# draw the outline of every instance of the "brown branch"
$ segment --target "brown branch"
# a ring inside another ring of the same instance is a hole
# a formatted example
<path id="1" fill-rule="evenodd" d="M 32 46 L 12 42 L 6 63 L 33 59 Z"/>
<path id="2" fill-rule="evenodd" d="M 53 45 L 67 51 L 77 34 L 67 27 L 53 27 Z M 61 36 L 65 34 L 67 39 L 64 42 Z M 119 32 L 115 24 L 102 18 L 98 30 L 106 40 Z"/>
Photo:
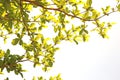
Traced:
<path id="1" fill-rule="evenodd" d="M 0 68 L 4 68 L 7 67 L 5 68 L 10 67 L 15 67 L 19 62 L 23 62 L 27 61 L 35 63 L 33 61 L 26 59 L 27 60 L 22 60 L 18 61 L 13 64 L 4 64 L 1 66 L 0 67 Z"/>
<path id="2" fill-rule="evenodd" d="M 22 0 L 20 0 L 20 5 L 19 3 L 20 7 L 20 11 L 23 23 L 28 33 L 29 36 L 30 34 L 29 30 L 25 22 L 23 14 L 23 9 Z"/>
<path id="3" fill-rule="evenodd" d="M 61 12 L 68 16 L 74 17 L 79 19 L 84 20 L 84 19 L 79 17 L 75 15 L 73 15 L 61 10 L 58 8 L 49 8 L 45 7 L 37 2 L 35 1 L 26 0 L 22 0 L 22 1 L 29 2 L 29 3 L 40 7 L 44 9 L 57 11 Z"/>
<path id="4" fill-rule="evenodd" d="M 26 60 L 21 60 L 16 62 L 16 63 L 28 61 L 30 62 L 34 62 L 28 59 L 24 59 Z"/>
<path id="5" fill-rule="evenodd" d="M 37 2 L 36 1 L 26 0 L 21 0 L 27 2 L 34 5 L 38 6 L 44 9 L 57 11 L 61 12 L 68 16 L 69 16 L 80 19 L 80 20 L 87 21 L 95 21 L 103 17 L 113 13 L 118 11 L 113 11 L 105 14 L 95 19 L 84 19 L 75 15 L 70 14 L 58 8 L 51 8 L 45 7 Z M 83 13 L 86 11 L 82 12 Z M 80 14 L 81 14 L 81 13 L 80 12 Z"/>
<path id="6" fill-rule="evenodd" d="M 23 8 L 22 1 L 24 1 L 24 0 L 20 0 L 20 11 L 22 16 L 22 20 L 25 27 L 28 33 L 28 36 L 30 36 L 30 38 L 32 42 L 33 43 L 31 43 L 34 47 L 34 49 L 33 49 L 35 53 L 37 52 L 36 49 L 35 44 L 33 42 L 34 42 L 31 34 L 28 28 L 26 23 L 25 22 L 23 14 Z M 37 57 L 35 54 L 34 57 Z M 25 0 L 26 1 L 28 0 Z M 37 4 L 37 3 L 36 2 L 36 4 Z"/>
<path id="7" fill-rule="evenodd" d="M 32 20 L 28 21 L 24 20 L 24 21 L 23 20 L 11 18 L 12 19 L 6 18 L 0 18 L 0 20 L 8 20 L 21 22 L 23 22 L 32 22 L 37 23 L 41 21 L 36 21 Z"/>

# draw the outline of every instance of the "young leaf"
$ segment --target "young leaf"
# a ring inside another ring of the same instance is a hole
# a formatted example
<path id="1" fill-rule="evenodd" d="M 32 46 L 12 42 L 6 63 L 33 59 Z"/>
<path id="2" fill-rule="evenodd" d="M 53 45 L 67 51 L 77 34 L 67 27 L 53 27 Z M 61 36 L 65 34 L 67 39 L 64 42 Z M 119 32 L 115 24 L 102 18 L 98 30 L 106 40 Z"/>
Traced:
<path id="1" fill-rule="evenodd" d="M 86 2 L 89 7 L 91 7 L 92 1 L 93 0 L 87 0 L 87 2 Z"/>
<path id="2" fill-rule="evenodd" d="M 89 10 L 92 4 L 92 0 L 87 0 L 84 6 L 84 8 L 88 10 L 88 8 Z"/>
<path id="3" fill-rule="evenodd" d="M 4 51 L 0 50 L 0 57 L 1 59 L 4 55 L 5 54 Z"/>
<path id="4" fill-rule="evenodd" d="M 109 12 L 111 8 L 109 7 L 111 6 L 106 6 L 106 11 L 105 9 L 106 13 Z"/>

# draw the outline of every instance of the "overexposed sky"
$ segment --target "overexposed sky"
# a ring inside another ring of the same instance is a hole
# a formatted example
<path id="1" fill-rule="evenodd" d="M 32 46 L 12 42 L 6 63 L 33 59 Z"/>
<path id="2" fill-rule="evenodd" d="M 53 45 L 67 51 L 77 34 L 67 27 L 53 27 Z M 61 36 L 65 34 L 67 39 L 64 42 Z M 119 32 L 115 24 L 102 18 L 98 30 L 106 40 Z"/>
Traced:
<path id="1" fill-rule="evenodd" d="M 29 78 L 32 78 L 32 75 L 43 75 L 47 77 L 51 75 L 55 75 L 56 74 L 61 73 L 63 80 L 120 80 L 120 22 L 119 24 L 120 18 L 120 13 L 111 14 L 111 15 L 102 19 L 105 21 L 113 21 L 117 22 L 109 32 L 109 35 L 110 39 L 104 39 L 95 33 L 91 33 L 91 37 L 89 41 L 90 42 L 82 42 L 77 45 L 74 43 L 67 42 L 63 42 L 58 46 L 60 46 L 60 50 L 56 52 L 56 57 L 55 55 L 56 60 L 54 61 L 56 61 L 53 67 L 50 72 L 46 73 L 42 73 L 41 71 L 37 69 L 34 71 L 32 69 L 31 64 L 27 63 L 26 62 L 27 66 L 25 66 L 26 69 L 29 68 L 32 70 L 27 73 L 25 73 L 25 77 L 27 77 L 27 80 L 32 80 Z M 116 0 L 93 0 L 93 6 L 95 6 L 97 8 L 102 7 L 106 5 L 110 5 L 114 6 L 115 5 L 114 1 Z M 23 80 L 19 77 L 21 76 L 10 76 L 10 80 Z M 3 76 L 0 75 L 0 80 L 2 80 L 4 77 L 9 75 L 10 74 L 6 74 Z M 16 46 L 17 51 L 19 50 L 18 46 L 17 48 Z"/>

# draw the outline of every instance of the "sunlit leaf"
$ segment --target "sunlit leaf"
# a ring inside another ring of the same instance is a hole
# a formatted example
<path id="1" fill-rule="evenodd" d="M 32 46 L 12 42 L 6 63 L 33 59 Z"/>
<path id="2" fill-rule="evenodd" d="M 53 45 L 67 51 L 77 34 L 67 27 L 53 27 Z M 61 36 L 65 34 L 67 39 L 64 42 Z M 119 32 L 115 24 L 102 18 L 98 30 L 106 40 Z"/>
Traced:
<path id="1" fill-rule="evenodd" d="M 92 0 L 87 0 L 86 4 L 87 4 L 90 8 L 92 4 Z"/>
<path id="2" fill-rule="evenodd" d="M 4 51 L 0 50 L 0 58 L 1 58 L 5 55 Z"/>

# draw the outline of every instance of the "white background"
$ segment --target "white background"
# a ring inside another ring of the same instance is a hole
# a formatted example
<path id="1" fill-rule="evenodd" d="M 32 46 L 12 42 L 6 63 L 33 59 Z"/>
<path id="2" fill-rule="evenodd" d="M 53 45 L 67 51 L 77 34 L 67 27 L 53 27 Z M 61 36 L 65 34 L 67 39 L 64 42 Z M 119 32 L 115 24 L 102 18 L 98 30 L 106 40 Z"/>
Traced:
<path id="1" fill-rule="evenodd" d="M 53 67 L 50 72 L 46 73 L 41 72 L 41 70 L 39 71 L 38 69 L 34 70 L 29 63 L 25 63 L 28 65 L 23 67 L 28 68 L 31 70 L 27 73 L 25 73 L 25 78 L 26 76 L 27 80 L 31 80 L 32 76 L 35 75 L 43 75 L 47 77 L 51 76 L 49 75 L 54 75 L 60 73 L 63 79 L 64 80 L 120 80 L 120 22 L 119 24 L 120 18 L 120 13 L 116 13 L 102 19 L 105 21 L 112 21 L 117 22 L 117 24 L 113 26 L 113 27 L 109 32 L 110 39 L 104 39 L 95 33 L 92 33 L 91 36 L 90 41 L 85 43 L 83 42 L 79 43 L 79 45 L 74 44 L 74 43 L 67 42 L 63 42 L 58 46 L 60 46 L 60 50 L 56 53 L 56 61 Z M 103 7 L 106 5 L 110 5 L 114 6 L 115 5 L 114 0 L 93 0 L 93 6 L 95 6 L 97 8 Z M 6 73 L 4 76 L 0 75 L 0 80 L 7 76 L 10 76 L 10 80 L 23 80 L 19 77 L 21 76 L 11 76 L 11 75 Z M 16 51 L 20 50 L 17 47 L 16 46 Z M 10 47 L 9 45 L 8 47 Z"/>

